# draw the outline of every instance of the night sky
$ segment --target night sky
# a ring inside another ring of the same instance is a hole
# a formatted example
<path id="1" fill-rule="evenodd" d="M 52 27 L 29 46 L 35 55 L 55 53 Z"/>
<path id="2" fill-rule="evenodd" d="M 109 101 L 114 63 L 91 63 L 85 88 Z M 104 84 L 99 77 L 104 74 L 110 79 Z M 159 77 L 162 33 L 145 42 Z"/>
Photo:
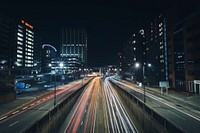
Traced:
<path id="1" fill-rule="evenodd" d="M 141 27 L 143 25 L 153 17 L 159 14 L 166 5 L 170 3 L 169 0 L 114 0 L 103 0 L 97 1 L 79 0 L 42 0 L 38 1 L 18 0 L 13 3 L 8 0 L 2 4 L 0 11 L 9 15 L 13 17 L 23 18 L 32 24 L 39 33 L 45 43 L 49 43 L 55 46 L 58 46 L 60 42 L 60 31 L 62 26 L 83 26 L 87 30 L 88 36 L 88 66 L 103 66 L 117 63 L 117 52 L 122 51 L 122 47 L 123 45 L 133 33 L 138 31 Z"/>

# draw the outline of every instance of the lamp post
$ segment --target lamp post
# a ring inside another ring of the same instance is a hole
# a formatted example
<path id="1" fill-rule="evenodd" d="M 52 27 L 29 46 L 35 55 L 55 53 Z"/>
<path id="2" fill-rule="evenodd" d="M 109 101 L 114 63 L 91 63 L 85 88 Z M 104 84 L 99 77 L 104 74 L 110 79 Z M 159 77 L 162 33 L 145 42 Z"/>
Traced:
<path id="1" fill-rule="evenodd" d="M 54 74 L 54 79 L 55 77 L 54 82 L 55 80 L 54 85 L 54 108 L 56 105 L 56 71 Z M 52 82 L 52 72 L 51 70 L 50 77 L 50 82 Z M 51 62 L 48 66 L 51 68 L 52 66 Z"/>
<path id="2" fill-rule="evenodd" d="M 55 73 L 55 77 L 54 90 L 54 108 L 56 105 L 56 75 Z"/>
<path id="3" fill-rule="evenodd" d="M 142 77 L 143 91 L 144 92 L 143 96 L 144 94 L 143 99 L 144 103 L 146 103 L 146 95 L 145 84 L 146 74 L 145 76 L 146 72 L 145 74 L 146 65 L 149 67 L 153 66 L 150 64 L 143 63 L 142 67 L 142 71 L 143 79 Z M 138 68 L 140 67 L 140 63 L 135 63 L 135 67 Z"/>
<path id="4" fill-rule="evenodd" d="M 81 69 L 83 77 L 82 78 L 82 87 L 83 85 L 83 80 L 84 78 L 83 69 L 82 67 L 82 71 Z"/>

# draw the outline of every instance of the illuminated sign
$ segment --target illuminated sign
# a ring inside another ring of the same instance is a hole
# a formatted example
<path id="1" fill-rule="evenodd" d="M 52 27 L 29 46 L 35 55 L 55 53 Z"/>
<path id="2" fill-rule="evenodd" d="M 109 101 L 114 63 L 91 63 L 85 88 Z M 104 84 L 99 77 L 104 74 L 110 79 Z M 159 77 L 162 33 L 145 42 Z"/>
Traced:
<path id="1" fill-rule="evenodd" d="M 33 26 L 23 20 L 21 20 L 21 23 L 26 25 L 28 27 L 32 29 L 33 29 Z"/>

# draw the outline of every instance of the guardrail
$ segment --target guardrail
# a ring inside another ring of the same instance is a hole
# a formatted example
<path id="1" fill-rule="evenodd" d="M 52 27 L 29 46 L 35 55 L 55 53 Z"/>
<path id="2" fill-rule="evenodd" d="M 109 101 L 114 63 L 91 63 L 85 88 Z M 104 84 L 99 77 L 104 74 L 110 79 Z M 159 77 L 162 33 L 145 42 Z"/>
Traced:
<path id="1" fill-rule="evenodd" d="M 50 122 L 51 118 L 52 118 L 57 114 L 58 114 L 63 107 L 78 93 L 81 91 L 83 91 L 83 87 L 84 88 L 89 84 L 91 80 L 90 81 L 85 84 L 85 85 L 81 87 L 71 94 L 65 99 L 61 102 L 54 107 L 56 108 L 54 108 L 48 112 L 46 113 L 35 121 L 35 122 L 21 132 L 24 133 L 31 133 L 38 132 L 40 128 L 41 129 L 46 124 L 49 122 Z"/>
<path id="2" fill-rule="evenodd" d="M 129 92 L 115 84 L 115 83 L 111 81 L 112 85 L 115 85 L 118 90 L 124 94 L 129 98 L 139 107 L 144 111 L 152 118 L 154 119 L 162 125 L 167 132 L 180 133 L 184 133 L 184 132 L 181 128 L 171 121 L 167 119 L 163 116 L 156 112 L 152 108 L 145 104 L 144 103 L 143 101 L 139 99 Z"/>

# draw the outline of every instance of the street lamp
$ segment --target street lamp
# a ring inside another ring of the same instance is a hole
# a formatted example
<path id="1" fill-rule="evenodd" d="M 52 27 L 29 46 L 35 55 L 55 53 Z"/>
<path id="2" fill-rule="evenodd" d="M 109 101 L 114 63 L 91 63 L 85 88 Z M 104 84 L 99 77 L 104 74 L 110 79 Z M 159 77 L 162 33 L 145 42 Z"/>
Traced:
<path id="1" fill-rule="evenodd" d="M 135 67 L 138 68 L 140 67 L 140 64 L 139 63 L 135 63 Z"/>
<path id="2" fill-rule="evenodd" d="M 142 71 L 143 75 L 142 81 L 144 93 L 143 96 L 144 94 L 143 99 L 145 104 L 146 102 L 146 97 L 145 84 L 146 75 L 144 74 L 146 74 L 145 71 L 146 66 L 151 67 L 152 66 L 149 62 L 148 64 L 144 63 L 143 63 L 142 67 Z M 135 68 L 139 68 L 140 67 L 140 63 L 135 63 Z"/>
<path id="3" fill-rule="evenodd" d="M 54 88 L 54 108 L 56 104 L 56 71 L 54 74 L 55 79 Z M 53 74 L 51 70 L 50 77 L 50 82 L 52 82 L 52 74 Z M 52 64 L 51 63 L 47 66 L 52 67 Z"/>
<path id="4" fill-rule="evenodd" d="M 59 65 L 62 69 L 64 65 L 62 61 L 60 64 L 59 62 Z"/>
<path id="5" fill-rule="evenodd" d="M 81 72 L 80 76 L 81 75 L 80 77 L 82 78 L 82 85 L 83 87 L 83 83 L 84 76 L 83 72 L 84 73 L 83 67 L 81 68 L 79 68 L 80 73 Z M 82 77 L 82 76 L 83 76 L 83 77 Z"/>

